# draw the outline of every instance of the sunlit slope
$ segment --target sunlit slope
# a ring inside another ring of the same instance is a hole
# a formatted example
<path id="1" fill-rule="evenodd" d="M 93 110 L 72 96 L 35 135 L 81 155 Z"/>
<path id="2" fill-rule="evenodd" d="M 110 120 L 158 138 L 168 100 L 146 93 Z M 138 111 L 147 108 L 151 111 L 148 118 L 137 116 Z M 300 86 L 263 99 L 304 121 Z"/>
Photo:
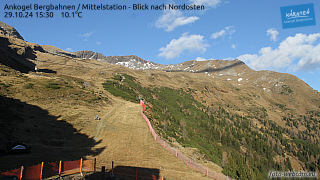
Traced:
<path id="1" fill-rule="evenodd" d="M 115 99 L 113 106 L 108 113 L 103 116 L 97 126 L 97 133 L 94 139 L 102 141 L 97 147 L 105 147 L 104 151 L 99 155 L 97 157 L 100 165 L 105 165 L 110 168 L 111 166 L 111 161 L 114 161 L 116 166 L 124 166 L 141 167 L 155 169 L 159 169 L 160 175 L 168 179 L 208 179 L 185 164 L 154 141 L 146 123 L 141 117 L 141 109 L 140 105 L 119 99 Z"/>

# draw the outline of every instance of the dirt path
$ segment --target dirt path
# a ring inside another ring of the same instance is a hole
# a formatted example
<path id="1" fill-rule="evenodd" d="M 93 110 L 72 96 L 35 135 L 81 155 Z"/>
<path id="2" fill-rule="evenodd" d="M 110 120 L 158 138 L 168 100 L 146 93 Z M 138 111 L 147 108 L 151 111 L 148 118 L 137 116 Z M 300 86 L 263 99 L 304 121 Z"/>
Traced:
<path id="1" fill-rule="evenodd" d="M 194 170 L 168 152 L 155 142 L 151 134 L 145 121 L 140 117 L 140 105 L 129 102 L 119 99 L 115 99 L 115 102 L 109 113 L 102 117 L 100 122 L 98 124 L 96 138 L 97 141 L 102 140 L 98 147 L 105 147 L 104 151 L 99 155 L 97 157 L 99 167 L 103 165 L 110 169 L 111 161 L 115 161 L 115 166 L 127 166 L 154 169 L 158 169 L 160 173 L 160 177 L 162 176 L 168 179 L 208 179 L 208 178 Z"/>

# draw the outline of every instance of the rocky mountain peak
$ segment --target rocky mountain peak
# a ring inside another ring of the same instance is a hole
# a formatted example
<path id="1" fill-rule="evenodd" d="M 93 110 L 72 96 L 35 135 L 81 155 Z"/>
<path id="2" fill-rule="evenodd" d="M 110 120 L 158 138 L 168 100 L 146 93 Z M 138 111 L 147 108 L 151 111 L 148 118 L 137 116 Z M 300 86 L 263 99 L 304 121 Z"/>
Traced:
<path id="1" fill-rule="evenodd" d="M 17 38 L 23 40 L 24 40 L 23 38 L 18 32 L 15 28 L 1 21 L 0 22 L 0 34 L 3 34 L 1 35 Z"/>
<path id="2" fill-rule="evenodd" d="M 79 51 L 72 53 L 75 54 L 77 58 L 90 59 L 104 60 L 108 58 L 107 57 L 100 53 L 87 50 L 83 50 L 85 51 Z"/>

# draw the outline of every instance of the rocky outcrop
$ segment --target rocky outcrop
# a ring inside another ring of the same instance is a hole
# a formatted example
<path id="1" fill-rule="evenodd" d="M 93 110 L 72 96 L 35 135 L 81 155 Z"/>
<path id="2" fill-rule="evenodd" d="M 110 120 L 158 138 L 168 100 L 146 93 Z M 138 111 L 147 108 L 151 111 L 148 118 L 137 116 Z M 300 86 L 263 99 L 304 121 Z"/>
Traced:
<path id="1" fill-rule="evenodd" d="M 11 26 L 6 24 L 6 23 L 0 21 L 0 34 L 4 36 L 11 37 L 19 39 L 24 40 L 22 36 L 20 35 L 16 29 Z"/>
<path id="2" fill-rule="evenodd" d="M 132 60 L 135 60 L 137 62 L 144 63 L 148 62 L 147 61 L 137 56 L 133 55 L 128 55 L 130 56 L 110 56 L 106 57 L 106 62 L 110 63 L 111 64 L 117 64 L 119 62 L 128 62 Z"/>
<path id="3" fill-rule="evenodd" d="M 86 50 L 82 51 L 78 51 L 73 53 L 75 54 L 77 58 L 90 59 L 104 60 L 108 58 L 107 57 L 100 53 L 95 52 Z"/>

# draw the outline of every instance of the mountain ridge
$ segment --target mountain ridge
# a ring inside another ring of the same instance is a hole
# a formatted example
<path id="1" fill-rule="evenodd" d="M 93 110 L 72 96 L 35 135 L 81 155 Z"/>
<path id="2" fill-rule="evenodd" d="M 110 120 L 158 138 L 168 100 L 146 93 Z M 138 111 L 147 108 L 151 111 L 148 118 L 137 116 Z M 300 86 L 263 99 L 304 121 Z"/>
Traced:
<path id="1" fill-rule="evenodd" d="M 13 37 L 19 39 L 24 40 L 23 38 L 18 32 L 15 28 L 5 23 L 0 21 L 0 34 L 5 35 L 3 36 Z"/>

